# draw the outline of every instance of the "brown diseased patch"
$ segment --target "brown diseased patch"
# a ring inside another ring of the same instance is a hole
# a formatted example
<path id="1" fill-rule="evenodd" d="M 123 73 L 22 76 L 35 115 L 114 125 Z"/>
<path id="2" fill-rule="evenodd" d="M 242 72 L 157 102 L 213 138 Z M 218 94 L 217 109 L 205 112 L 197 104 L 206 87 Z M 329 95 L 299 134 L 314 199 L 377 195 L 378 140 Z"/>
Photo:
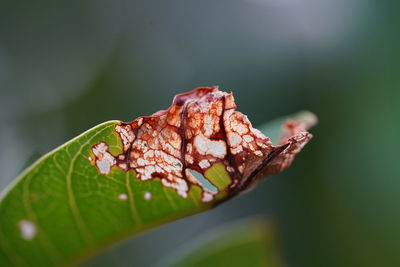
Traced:
<path id="1" fill-rule="evenodd" d="M 253 127 L 245 115 L 235 110 L 236 105 L 232 94 L 220 91 L 215 87 L 205 87 L 175 96 L 171 107 L 166 110 L 159 111 L 150 116 L 140 117 L 129 123 L 122 123 L 114 128 L 119 135 L 123 146 L 123 153 L 115 157 L 113 162 L 108 152 L 106 144 L 100 143 L 92 148 L 96 157 L 95 162 L 100 163 L 99 170 L 105 175 L 115 164 L 125 171 L 134 170 L 137 178 L 143 181 L 158 178 L 164 186 L 172 188 L 181 196 L 186 198 L 191 184 L 199 185 L 203 191 L 203 201 L 211 201 L 217 192 L 213 192 L 201 184 L 192 174 L 190 170 L 200 173 L 204 176 L 205 171 L 217 162 L 223 163 L 231 177 L 232 181 L 227 190 L 228 194 L 232 196 L 245 190 L 261 178 L 282 171 L 290 165 L 294 157 L 311 138 L 311 134 L 305 131 L 307 126 L 297 121 L 286 123 L 284 127 L 284 136 L 278 146 L 273 146 L 269 139 Z"/>

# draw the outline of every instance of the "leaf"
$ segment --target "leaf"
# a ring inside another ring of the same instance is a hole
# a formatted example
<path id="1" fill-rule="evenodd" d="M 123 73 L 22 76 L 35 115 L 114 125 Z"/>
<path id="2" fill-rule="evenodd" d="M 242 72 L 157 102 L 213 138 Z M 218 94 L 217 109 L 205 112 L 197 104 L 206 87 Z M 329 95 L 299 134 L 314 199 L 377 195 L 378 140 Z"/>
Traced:
<path id="1" fill-rule="evenodd" d="M 206 210 L 248 189 L 263 177 L 280 171 L 289 166 L 294 157 L 312 136 L 306 131 L 307 125 L 300 121 L 293 121 L 285 124 L 281 141 L 278 146 L 273 146 L 269 139 L 252 127 L 246 116 L 237 111 L 232 95 L 220 91 L 215 88 L 199 88 L 175 97 L 172 105 L 169 109 L 125 123 L 112 121 L 98 125 L 42 157 L 20 175 L 0 196 L 0 266 L 50 266 L 74 263 L 85 259 L 110 244 L 144 230 L 170 221 Z"/>
<path id="2" fill-rule="evenodd" d="M 161 262 L 158 266 L 181 267 L 200 267 L 204 266 L 213 267 L 221 266 L 240 267 L 244 266 L 249 267 L 273 267 L 284 266 L 279 249 L 279 244 L 275 227 L 266 220 L 258 218 L 252 218 L 233 222 L 218 227 L 209 231 L 194 239 L 191 243 L 187 244 L 174 253 L 167 259 Z"/>
<path id="3" fill-rule="evenodd" d="M 308 129 L 312 127 L 317 123 L 317 119 L 316 115 L 309 111 L 302 111 L 286 116 L 281 117 L 269 122 L 262 125 L 258 127 L 261 132 L 270 138 L 271 142 L 275 145 L 279 144 L 280 139 L 281 140 L 283 132 L 282 127 L 287 122 L 293 121 L 297 121 L 303 123 L 305 128 Z"/>

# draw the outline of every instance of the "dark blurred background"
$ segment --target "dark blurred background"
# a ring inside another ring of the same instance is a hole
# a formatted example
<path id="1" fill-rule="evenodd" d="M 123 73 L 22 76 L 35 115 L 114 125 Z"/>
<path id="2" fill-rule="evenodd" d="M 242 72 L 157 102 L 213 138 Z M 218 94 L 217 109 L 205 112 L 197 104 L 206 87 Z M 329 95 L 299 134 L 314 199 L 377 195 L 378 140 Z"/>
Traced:
<path id="1" fill-rule="evenodd" d="M 310 110 L 318 115 L 321 123 L 312 131 L 315 137 L 298 157 L 290 169 L 265 181 L 252 191 L 211 211 L 161 227 L 112 248 L 99 258 L 92 261 L 90 266 L 150 266 L 207 229 L 233 219 L 254 215 L 267 215 L 279 225 L 283 254 L 288 266 L 400 266 L 400 171 L 398 138 L 400 134 L 400 62 L 400 7 L 397 1 L 347 0 L 328 1 L 324 0 L 159 1 L 12 1 L 0 0 L 0 188 L 4 188 L 18 173 L 31 155 L 45 153 L 96 124 L 112 119 L 128 121 L 169 106 L 174 95 L 200 86 L 220 85 L 222 90 L 233 91 L 240 111 L 244 112 L 256 126 L 276 117 L 305 109 Z"/>

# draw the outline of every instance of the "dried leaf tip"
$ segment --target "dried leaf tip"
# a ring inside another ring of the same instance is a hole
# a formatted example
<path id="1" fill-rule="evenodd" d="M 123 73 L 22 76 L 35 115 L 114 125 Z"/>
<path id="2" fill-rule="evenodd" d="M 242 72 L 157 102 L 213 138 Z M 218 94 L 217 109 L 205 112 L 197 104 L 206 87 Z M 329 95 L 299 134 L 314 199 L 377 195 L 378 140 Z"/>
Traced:
<path id="1" fill-rule="evenodd" d="M 202 201 L 207 202 L 213 200 L 216 195 L 222 192 L 232 195 L 242 192 L 264 175 L 268 175 L 281 171 L 290 165 L 294 157 L 311 138 L 311 134 L 305 130 L 311 125 L 300 121 L 289 122 L 285 124 L 281 141 L 278 146 L 273 146 L 269 138 L 253 127 L 247 117 L 236 110 L 236 105 L 232 93 L 220 92 L 218 87 L 202 87 L 189 92 L 177 95 L 168 109 L 159 111 L 150 116 L 140 117 L 128 123 L 121 123 L 115 127 L 123 145 L 123 153 L 115 157 L 115 161 L 108 158 L 109 153 L 105 150 L 98 154 L 99 146 L 93 146 L 93 152 L 96 157 L 95 161 L 104 165 L 98 166 L 100 171 L 105 174 L 104 161 L 106 157 L 108 163 L 118 166 L 125 171 L 134 170 L 137 178 L 141 180 L 160 179 L 163 185 L 175 189 L 180 196 L 186 198 L 191 186 L 199 186 L 202 190 Z M 222 165 L 229 177 L 229 181 L 225 181 L 222 187 L 207 171 L 217 164 Z M 100 148 L 108 148 L 104 144 Z"/>

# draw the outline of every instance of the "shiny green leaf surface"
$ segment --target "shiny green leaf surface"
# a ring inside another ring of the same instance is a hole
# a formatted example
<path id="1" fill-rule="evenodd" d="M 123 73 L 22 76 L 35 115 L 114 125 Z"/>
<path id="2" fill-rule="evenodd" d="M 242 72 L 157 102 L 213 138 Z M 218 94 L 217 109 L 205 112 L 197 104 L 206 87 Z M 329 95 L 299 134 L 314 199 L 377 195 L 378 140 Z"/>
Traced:
<path id="1" fill-rule="evenodd" d="M 109 175 L 102 175 L 89 160 L 91 146 L 101 141 L 106 141 L 110 146 L 110 151 L 117 154 L 121 149 L 120 141 L 112 128 L 117 122 L 108 122 L 94 128 L 43 157 L 23 173 L 11 187 L 3 194 L 0 206 L 0 262 L 2 266 L 23 266 L 27 265 L 48 266 L 75 261 L 92 253 L 109 243 L 150 227 L 210 208 L 210 204 L 200 203 L 200 190 L 193 186 L 187 199 L 178 196 L 174 190 L 164 187 L 157 180 L 142 182 L 135 178 L 134 172 L 125 172 L 114 167 Z"/>

